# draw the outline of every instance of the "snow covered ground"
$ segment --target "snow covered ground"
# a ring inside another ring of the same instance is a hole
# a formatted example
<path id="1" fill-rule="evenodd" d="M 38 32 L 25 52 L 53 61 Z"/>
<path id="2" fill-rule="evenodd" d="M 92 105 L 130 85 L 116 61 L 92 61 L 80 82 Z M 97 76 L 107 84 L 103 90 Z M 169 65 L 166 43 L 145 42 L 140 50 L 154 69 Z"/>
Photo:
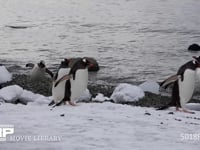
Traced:
<path id="1" fill-rule="evenodd" d="M 53 109 L 47 105 L 51 101 L 51 97 L 46 97 L 42 95 L 32 93 L 16 85 L 12 85 L 0 89 L 0 139 L 1 139 L 4 125 L 14 125 L 14 133 L 6 136 L 6 141 L 0 141 L 0 150 L 20 149 L 21 150 L 33 149 L 54 150 L 98 150 L 102 149 L 107 150 L 131 150 L 160 149 L 164 150 L 167 149 L 182 150 L 193 149 L 191 150 L 199 149 L 200 145 L 200 111 L 196 111 L 195 114 L 189 114 L 177 112 L 171 108 L 170 110 L 162 111 L 157 111 L 153 108 L 137 107 L 126 105 L 116 104 L 108 102 L 100 103 L 79 103 L 79 106 L 74 107 L 70 106 L 61 106 L 53 108 Z M 159 91 L 157 83 L 151 82 L 147 82 L 139 86 L 141 87 L 127 84 L 119 84 L 116 88 L 111 97 L 115 102 L 122 100 L 127 101 L 134 100 L 134 101 L 144 96 L 144 91 L 148 91 L 158 93 Z M 92 100 L 102 102 L 105 100 L 110 100 L 100 93 Z M 191 104 L 187 106 L 194 110 L 200 110 L 200 104 Z M 5 103 L 6 102 L 12 102 L 17 100 L 22 101 L 28 105 Z M 87 89 L 82 99 L 90 99 L 91 95 Z M 11 76 L 5 75 L 4 77 L 10 77 L 2 79 L 2 83 L 11 80 Z M 8 74 L 5 68 L 1 68 L 0 71 L 3 74 Z"/>
<path id="2" fill-rule="evenodd" d="M 196 111 L 195 114 L 190 114 L 175 112 L 173 109 L 165 111 L 157 111 L 152 108 L 133 107 L 128 105 L 115 104 L 108 102 L 104 103 L 80 103 L 79 106 L 74 107 L 70 106 L 63 106 L 57 107 L 51 110 L 46 104 L 30 103 L 26 106 L 20 104 L 16 105 L 7 103 L 0 104 L 0 124 L 7 124 L 14 125 L 14 134 L 8 136 L 6 142 L 0 142 L 0 149 L 6 150 L 9 149 L 40 149 L 87 150 L 96 150 L 101 149 L 110 150 L 155 149 L 172 149 L 177 150 L 179 149 L 184 150 L 193 149 L 191 150 L 199 149 L 200 145 L 200 112 Z M 57 141 L 47 141 L 51 139 L 42 140 L 34 139 L 33 138 L 43 136 L 49 137 L 58 136 Z M 30 137 L 30 140 L 19 140 L 19 136 Z M 188 139 L 189 135 L 194 136 L 199 136 L 198 140 L 193 138 Z M 18 137 L 18 141 L 14 141 L 13 139 Z M 167 114 L 172 111 L 175 114 Z"/>

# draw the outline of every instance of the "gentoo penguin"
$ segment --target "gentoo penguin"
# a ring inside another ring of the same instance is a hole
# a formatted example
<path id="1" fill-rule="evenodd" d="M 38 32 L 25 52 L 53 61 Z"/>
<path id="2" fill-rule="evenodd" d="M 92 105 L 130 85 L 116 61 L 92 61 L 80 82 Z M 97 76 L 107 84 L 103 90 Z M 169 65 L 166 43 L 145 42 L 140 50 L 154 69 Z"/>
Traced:
<path id="1" fill-rule="evenodd" d="M 83 58 L 84 59 L 79 59 L 72 67 L 68 73 L 67 72 L 66 68 L 68 67 L 69 61 L 65 60 L 65 62 L 62 62 L 61 65 L 63 65 L 59 70 L 57 75 L 55 77 L 53 82 L 52 93 L 52 94 L 55 104 L 54 106 L 57 106 L 64 102 L 64 103 L 68 102 L 68 103 L 73 106 L 77 105 L 72 101 L 74 101 L 81 96 L 86 89 L 87 88 L 88 80 L 88 66 L 91 65 L 89 61 L 88 60 Z"/>
<path id="2" fill-rule="evenodd" d="M 163 81 L 160 85 L 165 88 L 166 88 L 171 84 L 173 84 L 172 94 L 172 98 L 170 103 L 169 104 L 158 109 L 156 110 L 161 110 L 166 109 L 171 106 L 176 106 L 176 110 L 190 113 L 194 113 L 185 108 L 185 105 L 191 98 L 192 97 L 195 86 L 195 81 L 197 73 L 197 71 L 200 67 L 200 56 L 197 57 L 193 56 L 194 60 L 188 62 L 181 66 L 178 71 L 176 75 L 174 75 Z"/>
<path id="3" fill-rule="evenodd" d="M 51 77 L 52 78 L 53 78 L 53 74 L 47 67 L 46 69 L 45 62 L 43 60 L 41 61 L 40 62 L 36 64 L 30 63 L 26 64 L 26 68 L 27 67 L 33 68 L 32 69 L 30 73 L 32 79 L 37 79 L 43 76 L 44 76 L 45 73 L 48 73 Z"/>
<path id="4" fill-rule="evenodd" d="M 70 70 L 69 65 L 70 60 L 69 59 L 65 59 L 62 61 L 61 62 L 57 72 L 56 73 L 53 77 L 53 79 L 52 92 L 53 100 L 50 104 L 49 102 L 49 106 L 50 106 L 62 100 L 64 96 L 65 90 L 64 91 L 65 87 L 65 84 L 67 83 L 63 82 L 59 82 L 60 79 L 66 75 L 68 75 Z M 59 85 L 56 84 L 60 83 L 59 84 Z"/>

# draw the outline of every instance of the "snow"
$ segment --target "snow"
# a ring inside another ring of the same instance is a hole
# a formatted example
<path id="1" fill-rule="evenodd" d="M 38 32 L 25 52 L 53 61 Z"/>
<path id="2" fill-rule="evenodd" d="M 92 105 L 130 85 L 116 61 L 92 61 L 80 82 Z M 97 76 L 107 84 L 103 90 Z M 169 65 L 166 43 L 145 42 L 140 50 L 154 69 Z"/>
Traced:
<path id="1" fill-rule="evenodd" d="M 193 110 L 200 111 L 200 104 L 198 103 L 188 103 L 187 105 L 186 103 L 186 108 Z"/>
<path id="2" fill-rule="evenodd" d="M 10 86 L 5 87 L 1 89 L 0 90 L 0 97 L 1 101 L 12 102 L 17 101 L 15 100 L 19 99 L 24 102 L 26 103 L 30 102 L 34 102 L 40 104 L 48 104 L 51 100 L 51 98 L 46 97 L 42 95 L 33 93 L 30 91 L 25 90 L 19 86 L 17 85 L 12 85 Z"/>
<path id="3" fill-rule="evenodd" d="M 12 80 L 12 76 L 8 71 L 5 66 L 0 66 L 0 84 L 7 82 Z"/>
<path id="4" fill-rule="evenodd" d="M 144 93 L 144 92 L 140 87 L 129 84 L 123 83 L 122 83 L 118 85 L 115 89 L 112 95 L 111 94 L 111 99 L 115 101 L 116 103 L 121 102 L 126 102 L 137 101 L 141 98 L 143 98 L 145 94 Z"/>
<path id="5" fill-rule="evenodd" d="M 136 150 L 159 149 L 166 150 L 168 149 L 175 150 L 179 149 L 184 150 L 190 149 L 195 150 L 199 149 L 200 145 L 200 139 L 187 140 L 187 135 L 190 134 L 199 135 L 200 120 L 198 120 L 200 113 L 196 111 L 195 114 L 190 114 L 178 112 L 174 110 L 158 111 L 152 108 L 133 107 L 128 105 L 115 104 L 107 102 L 105 103 L 81 103 L 78 107 L 66 106 L 62 106 L 51 109 L 46 105 L 16 105 L 5 103 L 0 105 L 0 124 L 7 124 L 14 125 L 14 129 L 15 131 L 13 135 L 8 135 L 6 142 L 0 142 L 0 148 L 3 149 L 48 149 L 57 149 L 64 150 L 68 149 L 73 150 L 77 149 L 86 150 L 98 150 L 102 149 L 109 150 L 119 150 L 123 149 L 130 150 L 134 149 Z M 62 139 L 55 142 L 45 141 L 24 141 L 22 140 L 17 142 L 8 140 L 13 136 L 31 136 L 29 137 L 38 136 L 58 136 Z M 175 113 L 173 114 L 167 114 L 172 111 Z M 63 117 L 59 116 L 63 113 Z M 151 115 L 144 115 L 148 113 Z"/>
<path id="6" fill-rule="evenodd" d="M 177 149 L 199 149 L 200 134 L 199 130 L 200 124 L 200 111 L 195 111 L 195 114 L 189 114 L 175 111 L 173 107 L 164 111 L 157 111 L 153 108 L 137 107 L 126 105 L 116 104 L 108 102 L 100 103 L 79 103 L 79 105 L 75 107 L 68 105 L 63 105 L 58 107 L 52 108 L 47 105 L 52 99 L 52 97 L 46 97 L 42 95 L 33 93 L 23 89 L 17 85 L 13 85 L 4 88 L 0 90 L 0 100 L 12 101 L 19 99 L 28 102 L 28 105 L 16 105 L 8 103 L 0 103 L 0 125 L 7 124 L 14 125 L 15 134 L 7 136 L 7 141 L 0 141 L 0 149 L 59 149 L 63 150 L 68 149 L 79 149 L 86 150 L 91 149 L 98 150 L 103 149 L 107 150 L 136 149 L 144 150 L 149 148 L 154 149 Z M 140 87 L 128 84 L 119 84 L 116 88 L 111 98 L 116 98 L 118 102 L 120 97 L 124 100 L 137 100 L 145 95 L 143 91 Z M 99 101 L 110 100 L 102 94 L 100 92 L 92 101 Z M 34 137 L 57 137 L 58 141 L 49 141 L 41 138 L 36 142 Z M 196 110 L 200 110 L 200 104 L 187 104 L 187 107 Z M 81 99 L 84 100 L 92 97 L 89 91 L 88 88 Z M 188 135 L 199 136 L 199 139 L 188 139 Z M 25 140 L 21 137 L 30 137 L 29 141 Z M 173 112 L 173 114 L 169 114 L 169 112 Z M 18 137 L 18 141 L 14 138 Z"/>
<path id="7" fill-rule="evenodd" d="M 150 92 L 155 94 L 159 94 L 159 89 L 160 87 L 158 83 L 153 81 L 147 81 L 143 83 L 138 86 L 143 89 L 144 92 Z"/>
<path id="8" fill-rule="evenodd" d="M 13 86 L 8 86 L 4 88 L 3 87 L 0 91 L 0 99 L 3 100 L 7 101 L 8 102 L 13 102 L 17 100 L 23 92 L 23 90 L 20 86 L 16 85 L 11 85 Z"/>
<path id="9" fill-rule="evenodd" d="M 92 101 L 97 102 L 103 102 L 111 99 L 107 97 L 105 97 L 102 93 L 98 93 L 96 97 L 92 99 Z"/>

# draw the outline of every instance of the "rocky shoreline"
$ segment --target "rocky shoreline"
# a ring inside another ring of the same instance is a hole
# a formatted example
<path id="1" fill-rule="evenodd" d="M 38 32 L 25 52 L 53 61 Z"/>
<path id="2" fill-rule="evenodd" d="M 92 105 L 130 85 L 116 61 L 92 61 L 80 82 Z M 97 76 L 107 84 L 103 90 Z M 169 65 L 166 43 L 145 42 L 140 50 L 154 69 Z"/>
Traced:
<path id="1" fill-rule="evenodd" d="M 39 80 L 32 80 L 30 77 L 30 76 L 23 74 L 14 74 L 13 76 L 13 80 L 9 82 L 3 84 L 0 86 L 5 87 L 11 85 L 18 85 L 25 89 L 33 92 L 34 93 L 40 94 L 46 96 L 51 96 L 51 79 L 47 77 L 44 77 Z M 133 106 L 150 107 L 154 107 L 156 108 L 165 105 L 170 102 L 170 98 L 169 96 L 165 96 L 165 94 L 161 94 L 157 95 L 152 93 L 145 92 L 145 97 L 135 102 L 126 102 L 122 104 L 134 105 Z M 115 86 L 113 85 L 99 84 L 89 83 L 88 88 L 93 97 L 94 97 L 99 93 L 105 94 L 103 95 L 109 97 L 110 97 L 113 92 L 115 88 Z M 198 103 L 200 102 L 200 101 L 193 99 L 192 98 L 191 102 Z"/>

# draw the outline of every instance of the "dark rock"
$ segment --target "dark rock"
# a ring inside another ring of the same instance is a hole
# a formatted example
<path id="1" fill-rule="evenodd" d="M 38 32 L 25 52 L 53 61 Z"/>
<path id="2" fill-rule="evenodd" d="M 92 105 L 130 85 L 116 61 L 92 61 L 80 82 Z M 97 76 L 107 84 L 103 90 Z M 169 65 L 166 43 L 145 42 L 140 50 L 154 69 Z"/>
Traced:
<path id="1" fill-rule="evenodd" d="M 3 87 L 11 85 L 18 85 L 22 87 L 24 89 L 31 91 L 35 93 L 41 94 L 46 96 L 50 96 L 51 94 L 51 88 L 52 82 L 50 78 L 44 76 L 43 78 L 40 78 L 40 80 L 33 80 L 29 77 L 31 76 L 23 75 L 13 75 L 13 80 L 9 82 L 2 84 L 2 88 Z"/>
<path id="2" fill-rule="evenodd" d="M 175 114 L 173 112 L 169 112 L 168 114 L 173 114 L 171 115 Z"/>
<path id="3" fill-rule="evenodd" d="M 149 115 L 150 117 L 151 114 L 147 112 L 143 115 Z"/>
<path id="4" fill-rule="evenodd" d="M 13 29 L 25 29 L 29 27 L 25 26 L 17 26 L 11 25 L 7 25 L 5 26 Z"/>
<path id="5" fill-rule="evenodd" d="M 175 118 L 176 121 L 183 121 L 181 119 L 177 119 Z"/>
<path id="6" fill-rule="evenodd" d="M 160 124 L 164 124 L 162 121 Z"/>
<path id="7" fill-rule="evenodd" d="M 59 115 L 62 117 L 63 117 L 66 115 L 64 114 Z"/>
<path id="8" fill-rule="evenodd" d="M 109 97 L 111 96 L 115 88 L 115 86 L 111 85 L 96 84 L 90 84 L 89 83 L 88 88 L 92 95 L 92 97 L 97 97 L 95 96 L 99 93 L 102 93 L 104 96 Z"/>
<path id="9" fill-rule="evenodd" d="M 200 51 L 200 46 L 199 45 L 194 43 L 195 44 L 190 45 L 188 48 L 189 51 Z"/>

